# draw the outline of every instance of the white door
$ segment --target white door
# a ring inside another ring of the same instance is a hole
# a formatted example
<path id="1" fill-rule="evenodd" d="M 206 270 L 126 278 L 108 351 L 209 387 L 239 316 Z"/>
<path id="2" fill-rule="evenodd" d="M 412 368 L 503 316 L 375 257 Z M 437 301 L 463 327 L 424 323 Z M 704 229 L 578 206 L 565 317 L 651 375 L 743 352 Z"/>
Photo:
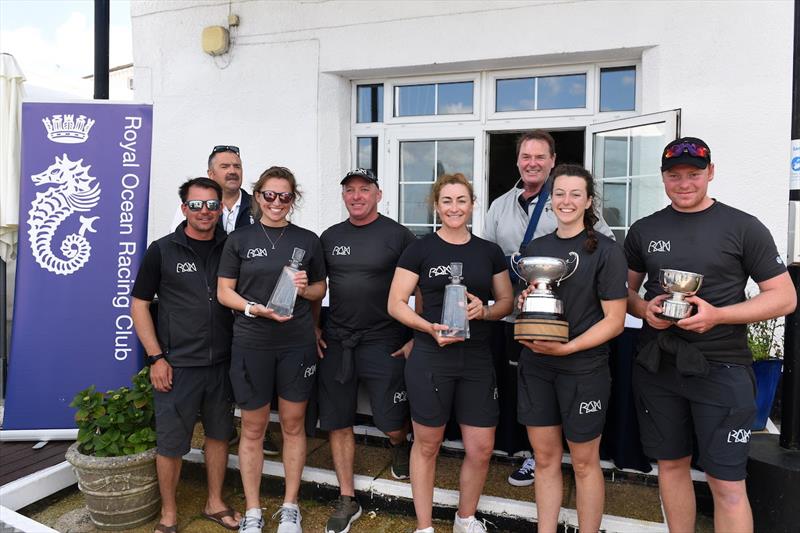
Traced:
<path id="1" fill-rule="evenodd" d="M 680 109 L 595 124 L 586 128 L 586 160 L 591 166 L 600 194 L 603 217 L 614 233 L 618 242 L 623 242 L 628 229 L 635 221 L 660 209 L 669 203 L 663 189 L 660 170 L 661 153 L 665 145 L 679 136 Z"/>
<path id="2" fill-rule="evenodd" d="M 473 183 L 477 204 L 482 206 L 485 193 L 483 154 L 483 135 L 478 127 L 461 124 L 439 128 L 427 127 L 423 129 L 396 129 L 386 134 L 386 165 L 382 168 L 385 176 L 381 212 L 393 218 L 420 236 L 435 231 L 439 225 L 438 218 L 429 203 L 432 184 L 442 174 L 462 173 Z M 483 222 L 482 209 L 475 208 L 471 225 L 479 235 Z"/>

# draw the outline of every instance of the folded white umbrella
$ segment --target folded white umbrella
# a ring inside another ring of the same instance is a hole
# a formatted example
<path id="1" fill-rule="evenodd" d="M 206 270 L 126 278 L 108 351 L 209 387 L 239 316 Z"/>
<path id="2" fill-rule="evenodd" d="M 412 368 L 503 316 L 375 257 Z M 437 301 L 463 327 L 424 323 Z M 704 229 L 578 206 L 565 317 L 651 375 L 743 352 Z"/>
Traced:
<path id="1" fill-rule="evenodd" d="M 16 247 L 18 236 L 20 177 L 20 154 L 21 104 L 23 97 L 23 88 L 24 76 L 13 56 L 3 52 L 0 56 L 0 259 L 7 262 L 16 256 Z"/>

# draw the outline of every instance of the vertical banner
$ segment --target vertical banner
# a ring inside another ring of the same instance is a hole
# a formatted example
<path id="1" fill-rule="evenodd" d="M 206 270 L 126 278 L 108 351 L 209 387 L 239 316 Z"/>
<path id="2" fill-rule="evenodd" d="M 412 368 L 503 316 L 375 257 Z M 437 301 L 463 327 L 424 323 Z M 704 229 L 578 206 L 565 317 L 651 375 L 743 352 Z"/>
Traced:
<path id="1" fill-rule="evenodd" d="M 129 311 L 131 289 L 146 247 L 152 124 L 152 105 L 95 103 L 24 103 L 22 109 L 22 139 L 18 260 L 6 403 L 3 428 L 9 430 L 75 428 L 71 400 L 79 390 L 94 384 L 101 392 L 126 384 L 141 365 L 142 356 Z"/>

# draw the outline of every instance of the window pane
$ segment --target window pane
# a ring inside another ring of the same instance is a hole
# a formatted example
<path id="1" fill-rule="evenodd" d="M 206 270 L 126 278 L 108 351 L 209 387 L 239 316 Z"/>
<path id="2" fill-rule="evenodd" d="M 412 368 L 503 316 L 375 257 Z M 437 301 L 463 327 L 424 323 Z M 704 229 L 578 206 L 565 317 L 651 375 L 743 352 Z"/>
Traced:
<path id="1" fill-rule="evenodd" d="M 626 213 L 626 183 L 614 183 L 604 182 L 602 195 L 603 217 L 610 227 L 625 227 Z"/>
<path id="2" fill-rule="evenodd" d="M 595 169 L 601 169 L 603 178 L 625 177 L 628 176 L 628 140 L 627 136 L 621 136 L 617 133 L 613 134 L 604 133 L 596 135 L 596 154 Z"/>
<path id="3" fill-rule="evenodd" d="M 534 78 L 525 78 L 521 79 L 496 80 L 496 106 L 495 110 L 498 112 L 509 111 L 515 111 L 534 110 Z"/>
<path id="4" fill-rule="evenodd" d="M 586 74 L 580 74 L 578 75 L 573 75 L 542 77 L 538 78 L 537 99 L 537 109 L 557 109 L 580 108 L 586 107 Z"/>
<path id="5" fill-rule="evenodd" d="M 429 206 L 428 201 L 432 185 L 430 184 L 403 184 L 400 191 L 401 195 L 400 201 L 401 207 L 401 224 L 433 224 L 433 219 L 432 212 Z"/>
<path id="6" fill-rule="evenodd" d="M 600 111 L 623 111 L 635 109 L 635 98 L 636 76 L 635 67 L 622 67 L 618 68 L 611 68 L 601 69 L 600 80 Z"/>
<path id="7" fill-rule="evenodd" d="M 382 122 L 383 106 L 383 84 L 376 84 L 374 85 L 359 85 L 357 89 L 357 123 Z"/>
<path id="8" fill-rule="evenodd" d="M 356 166 L 360 168 L 364 168 L 372 170 L 377 178 L 378 172 L 378 152 L 377 148 L 378 142 L 378 137 L 359 137 L 357 140 L 357 159 Z"/>
<path id="9" fill-rule="evenodd" d="M 458 83 L 444 83 L 438 85 L 438 105 L 437 114 L 441 115 L 450 114 L 467 114 L 473 112 L 473 82 L 462 82 Z"/>
<path id="10" fill-rule="evenodd" d="M 425 85 L 395 86 L 395 116 L 410 116 L 431 115 L 435 115 L 435 84 Z"/>
<path id="11" fill-rule="evenodd" d="M 407 141 L 400 143 L 401 162 L 400 175 L 400 181 L 415 181 L 434 182 L 434 169 L 435 165 L 434 156 L 434 141 Z"/>
<path id="12" fill-rule="evenodd" d="M 473 177 L 474 148 L 474 142 L 471 138 L 467 140 L 455 140 L 437 141 L 437 158 L 436 173 L 437 177 L 445 173 L 449 174 L 460 173 L 464 174 L 471 181 Z"/>
<path id="13" fill-rule="evenodd" d="M 434 228 L 431 226 L 423 226 L 407 225 L 408 229 L 417 237 L 422 237 L 433 232 Z"/>

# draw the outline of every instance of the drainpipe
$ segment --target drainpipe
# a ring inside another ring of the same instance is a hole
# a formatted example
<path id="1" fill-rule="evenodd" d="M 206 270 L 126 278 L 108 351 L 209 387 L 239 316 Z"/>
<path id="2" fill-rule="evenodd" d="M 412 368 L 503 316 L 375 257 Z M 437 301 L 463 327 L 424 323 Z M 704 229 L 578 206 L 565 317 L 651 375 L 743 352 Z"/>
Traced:
<path id="1" fill-rule="evenodd" d="M 109 96 L 109 52 L 110 0 L 94 0 L 94 99 L 103 100 L 108 100 Z"/>

